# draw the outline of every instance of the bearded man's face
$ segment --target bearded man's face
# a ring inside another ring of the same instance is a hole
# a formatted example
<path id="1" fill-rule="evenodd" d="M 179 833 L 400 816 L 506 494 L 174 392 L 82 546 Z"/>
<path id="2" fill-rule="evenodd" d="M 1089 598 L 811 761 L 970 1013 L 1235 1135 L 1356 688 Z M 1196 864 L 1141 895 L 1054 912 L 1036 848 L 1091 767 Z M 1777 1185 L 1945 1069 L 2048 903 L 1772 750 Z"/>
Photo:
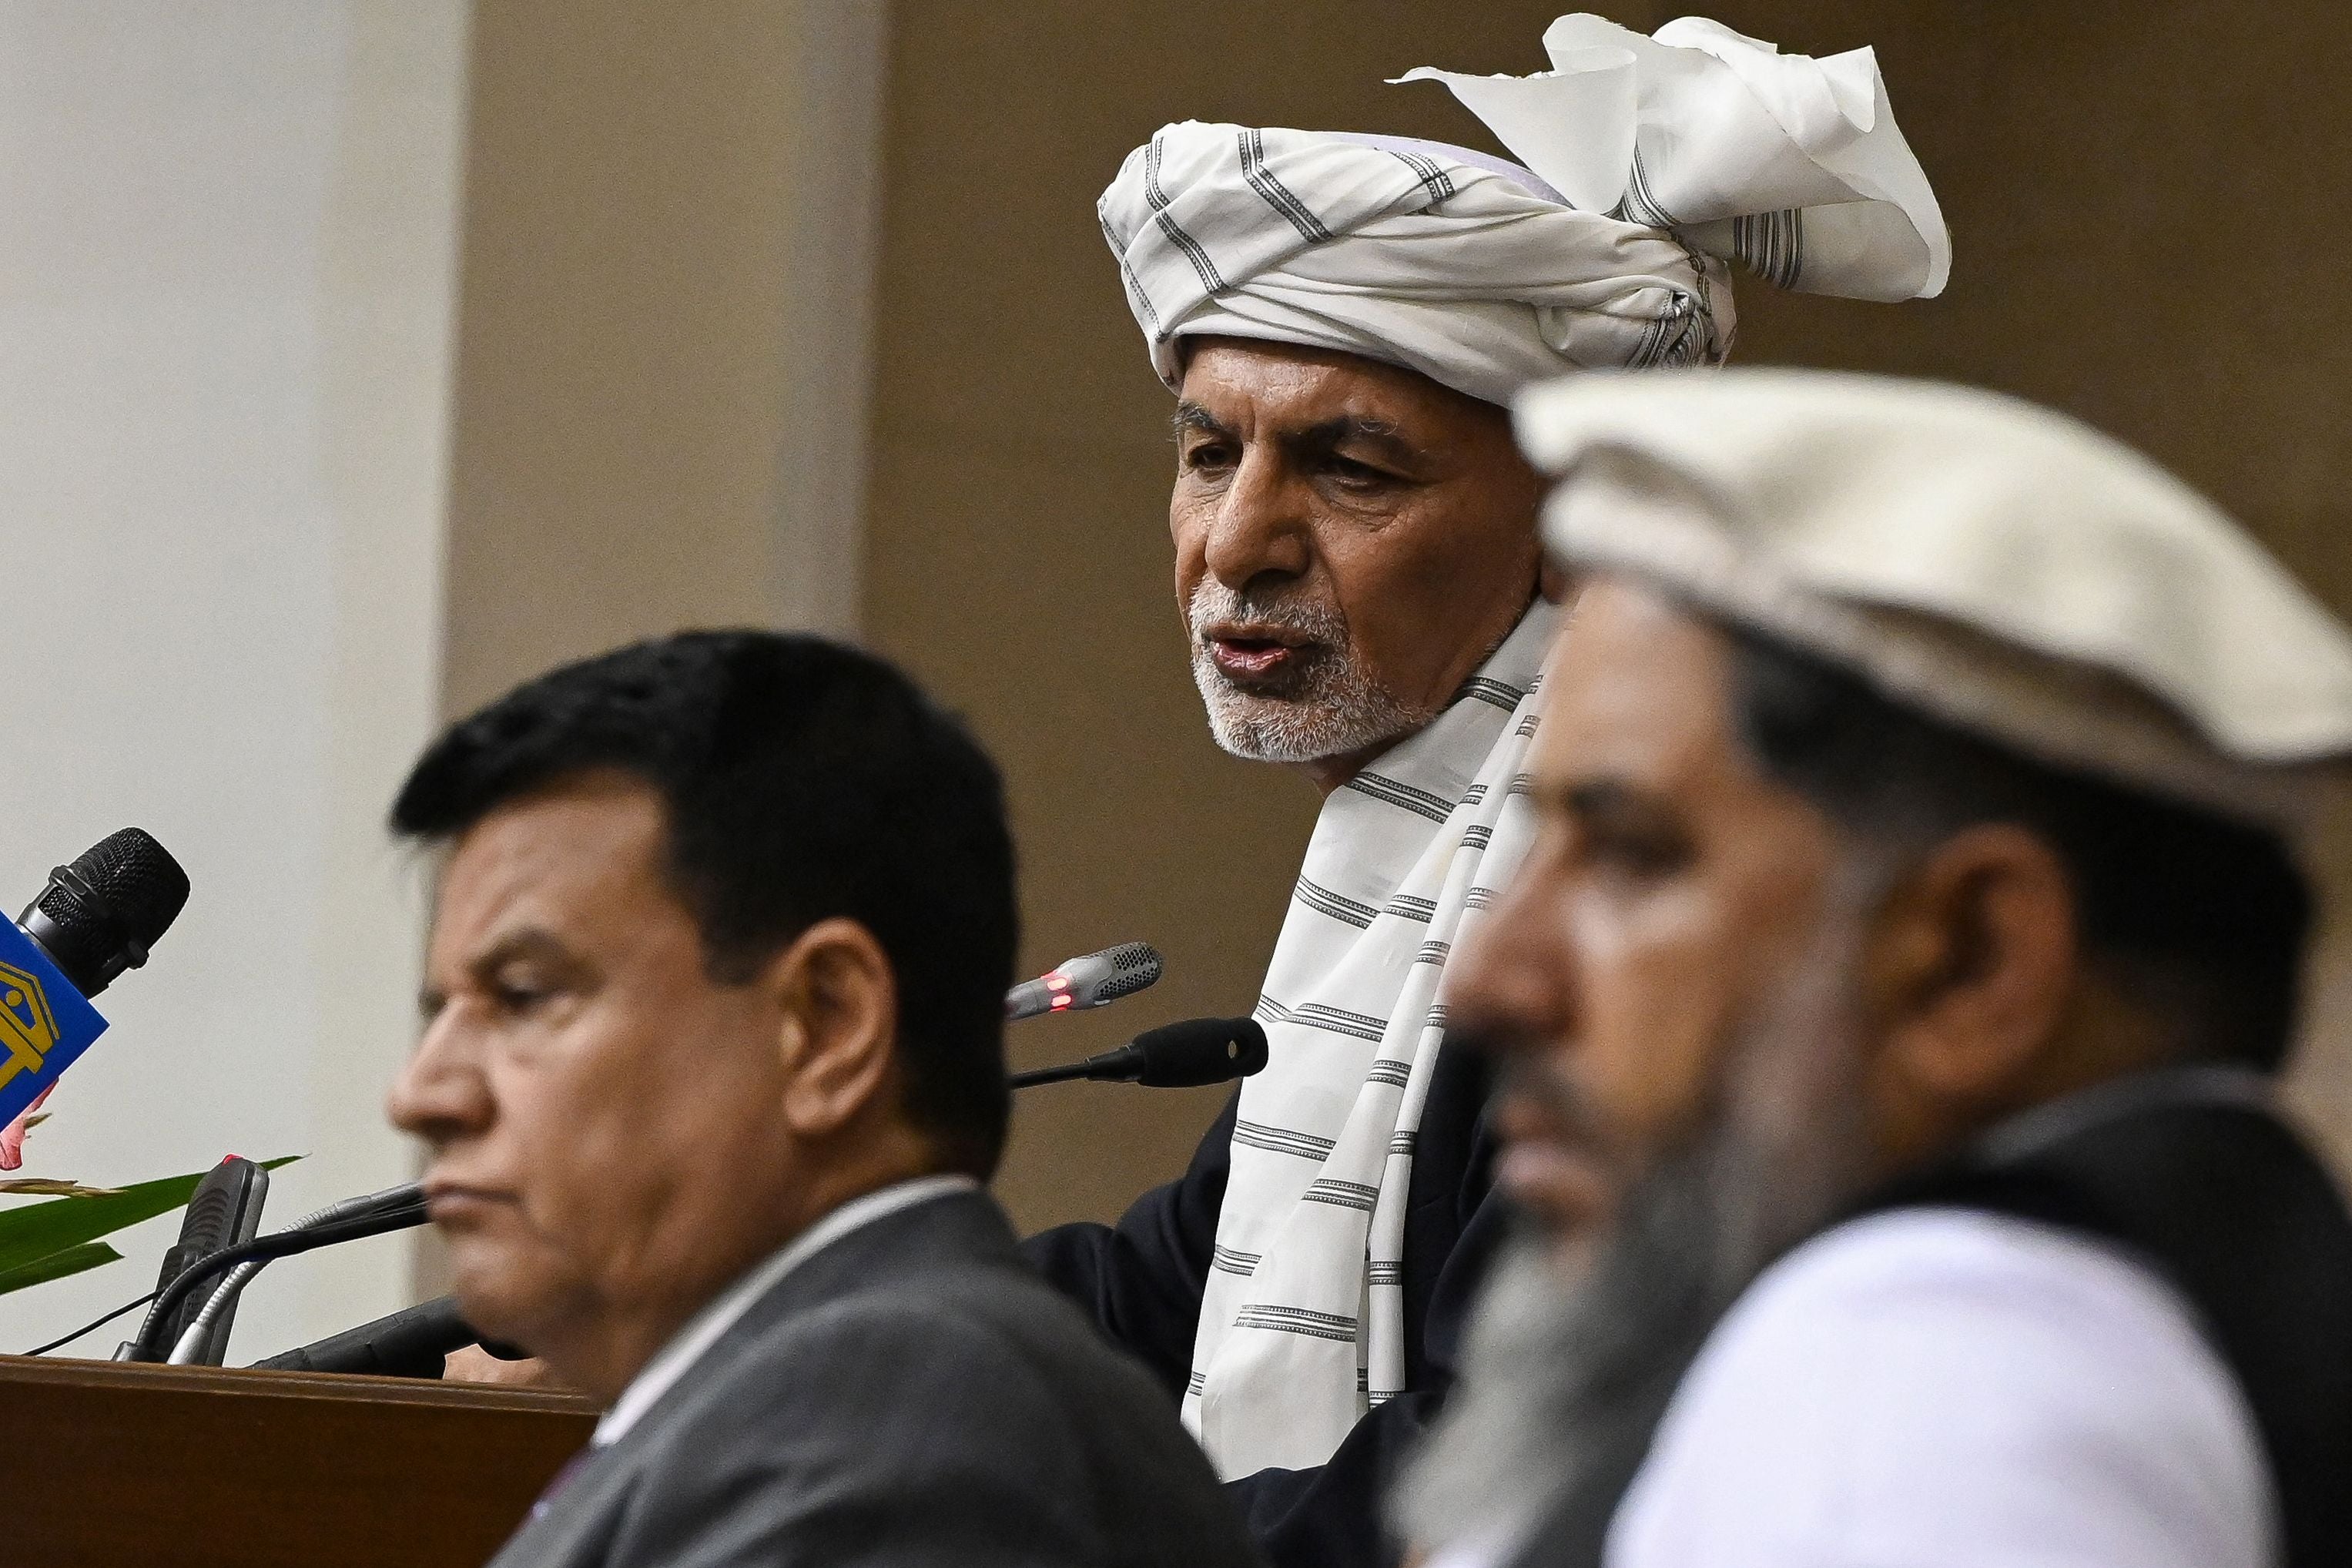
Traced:
<path id="1" fill-rule="evenodd" d="M 1534 521 L 1542 484 L 1516 449 L 1505 411 L 1436 384 L 1413 372 L 1343 353 L 1226 338 L 1203 338 L 1189 355 L 1176 421 L 1178 471 L 1170 508 L 1179 597 L 1196 676 L 1218 743 L 1245 758 L 1303 764 L 1331 782 L 1439 713 L 1525 613 L 1537 587 L 1538 556 Z"/>
<path id="2" fill-rule="evenodd" d="M 1718 632 L 1634 583 L 1602 577 L 1586 591 L 1545 675 L 1548 708 L 1529 760 L 1539 836 L 1511 885 L 1457 960 L 1449 1000 L 1456 1026 L 1501 1058 L 1498 1183 L 1553 1232 L 1584 1232 L 1655 1172 L 1701 1153 L 1769 1189 L 1737 1199 L 1772 1207 L 1744 1221 L 1783 1245 L 1820 1222 L 1863 1182 L 1869 1163 L 1858 975 L 1868 897 L 1833 826 L 1814 805 L 1760 770 L 1737 730 L 1728 644 Z"/>
<path id="3" fill-rule="evenodd" d="M 1467 1339 L 1461 1384 L 1433 1439 L 1400 1491 L 1397 1525 L 1419 1543 L 1516 1542 L 1556 1506 L 1620 1495 L 1688 1363 L 1732 1300 L 1781 1251 L 1823 1223 L 1868 1179 L 1871 1143 L 1860 970 L 1877 879 L 1802 798 L 1763 775 L 1736 732 L 1724 638 L 1646 590 L 1603 576 L 1584 590 L 1545 677 L 1548 707 L 1529 759 L 1540 835 L 1509 888 L 1454 962 L 1449 1004 L 1454 1031 L 1500 1060 L 1498 1181 L 1534 1223 L 1497 1261 Z"/>

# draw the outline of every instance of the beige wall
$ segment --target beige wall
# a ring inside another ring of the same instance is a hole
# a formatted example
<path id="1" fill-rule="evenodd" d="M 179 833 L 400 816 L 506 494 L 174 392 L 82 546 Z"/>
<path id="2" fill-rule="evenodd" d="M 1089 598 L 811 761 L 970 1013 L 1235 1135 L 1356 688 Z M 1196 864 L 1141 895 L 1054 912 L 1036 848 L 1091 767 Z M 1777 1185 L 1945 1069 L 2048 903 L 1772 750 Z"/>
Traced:
<path id="1" fill-rule="evenodd" d="M 504 0 L 481 5 L 475 24 L 450 514 L 446 706 L 460 712 L 552 662 L 687 622 L 760 622 L 771 603 L 775 422 L 783 371 L 778 346 L 783 225 L 780 201 L 791 102 L 777 88 L 789 44 L 782 11 L 740 5 L 727 27 L 672 28 L 642 5 Z"/>
<path id="2" fill-rule="evenodd" d="M 880 63 L 879 6 L 858 0 L 704 0 L 679 9 L 621 0 L 485 0 L 474 23 L 449 527 L 446 709 L 461 712 L 554 662 L 687 625 L 806 624 L 852 630 L 856 605 L 855 514 L 863 477 L 862 417 L 827 425 L 825 410 L 859 407 L 866 273 L 860 212 L 871 205 L 870 115 Z"/>
<path id="3" fill-rule="evenodd" d="M 1383 0 L 1196 0 L 1180 8 L 1083 0 L 910 0 L 892 54 L 866 616 L 871 636 L 966 709 L 1008 769 L 1024 850 L 1031 957 L 1040 963 L 1128 935 L 1151 938 L 1170 953 L 1171 980 L 1118 1011 L 1018 1027 L 1015 1055 L 1034 1063 L 1101 1047 L 1135 1023 L 1249 1006 L 1314 808 L 1303 784 L 1216 755 L 1203 734 L 1170 598 L 1164 523 L 1169 400 L 1148 368 L 1088 209 L 1124 153 L 1163 121 L 1189 117 L 1487 140 L 1441 89 L 1381 85 L 1414 64 L 1515 72 L 1538 68 L 1549 0 L 1436 7 Z M 1958 257 L 1946 299 L 1904 309 L 1787 297 L 1743 282 L 1740 357 L 1957 375 L 2054 402 L 2151 448 L 2236 510 L 2338 607 L 2352 604 L 2343 482 L 2352 448 L 2352 320 L 2337 238 L 2352 226 L 2352 56 L 2312 46 L 2333 30 L 2336 7 L 2307 0 L 2251 13 L 2225 0 L 2139 6 L 1722 0 L 1706 8 L 1738 28 L 1811 53 L 1876 44 L 1899 117 L 1943 195 Z M 1107 1213 L 1181 1163 L 1218 1098 L 1076 1086 L 1026 1099 L 1002 1189 L 1024 1221 Z M 1648 27 L 1684 7 L 1614 5 L 1616 19 Z"/>

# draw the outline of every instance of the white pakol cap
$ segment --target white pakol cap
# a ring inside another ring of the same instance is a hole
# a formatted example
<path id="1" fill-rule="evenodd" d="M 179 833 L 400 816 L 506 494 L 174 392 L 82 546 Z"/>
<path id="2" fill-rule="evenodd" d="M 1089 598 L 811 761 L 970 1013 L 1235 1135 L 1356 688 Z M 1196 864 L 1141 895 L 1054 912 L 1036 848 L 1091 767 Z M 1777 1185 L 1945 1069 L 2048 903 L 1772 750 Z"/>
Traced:
<path id="1" fill-rule="evenodd" d="M 1696 607 L 1858 670 L 1896 700 L 2047 759 L 2247 819 L 2295 829 L 2306 826 L 2326 766 L 2352 752 L 2352 637 L 2270 556 L 2222 512 L 2142 455 L 2067 416 L 2003 395 L 1940 384 L 1822 372 L 1749 368 L 1654 376 L 1580 376 L 1532 389 L 1517 406 L 1520 442 L 1538 466 L 1561 479 L 1543 515 L 1546 545 L 1562 564 L 1651 579 Z"/>

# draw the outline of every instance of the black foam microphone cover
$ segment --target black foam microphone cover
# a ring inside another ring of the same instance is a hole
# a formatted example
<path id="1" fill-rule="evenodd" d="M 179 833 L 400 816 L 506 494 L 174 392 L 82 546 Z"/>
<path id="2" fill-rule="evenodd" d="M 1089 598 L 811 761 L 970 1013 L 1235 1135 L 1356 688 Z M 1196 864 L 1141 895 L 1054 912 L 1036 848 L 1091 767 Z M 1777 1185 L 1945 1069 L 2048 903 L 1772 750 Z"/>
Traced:
<path id="1" fill-rule="evenodd" d="M 83 996 L 96 996 L 126 969 L 143 965 L 153 942 L 170 928 L 190 894 L 188 878 L 173 856 L 149 834 L 133 826 L 117 831 L 51 874 L 50 881 L 17 921 Z"/>
<path id="2" fill-rule="evenodd" d="M 1196 1087 L 1221 1083 L 1254 1074 L 1266 1064 L 1268 1049 L 1265 1030 L 1255 1020 L 1245 1017 L 1193 1019 L 1169 1025 L 1138 1036 L 1129 1047 L 1139 1059 L 1139 1068 L 1130 1080 L 1147 1087 Z"/>
<path id="3" fill-rule="evenodd" d="M 453 1351 L 478 1342 L 493 1357 L 509 1362 L 527 1358 L 529 1352 L 491 1341 L 481 1341 L 465 1321 L 453 1297 L 446 1296 L 401 1310 L 331 1337 L 254 1363 L 264 1369 L 427 1378 L 442 1377 L 446 1357 Z"/>

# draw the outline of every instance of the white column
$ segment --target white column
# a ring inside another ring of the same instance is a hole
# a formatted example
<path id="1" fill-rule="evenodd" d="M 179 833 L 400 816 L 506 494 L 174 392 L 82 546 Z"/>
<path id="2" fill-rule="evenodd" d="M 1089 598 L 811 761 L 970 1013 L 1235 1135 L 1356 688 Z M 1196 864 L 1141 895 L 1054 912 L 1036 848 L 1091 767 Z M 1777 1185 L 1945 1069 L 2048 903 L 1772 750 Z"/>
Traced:
<path id="1" fill-rule="evenodd" d="M 776 611 L 780 625 L 855 638 L 862 625 L 862 544 L 871 399 L 876 271 L 879 256 L 882 116 L 886 97 L 889 16 L 884 0 L 824 0 L 800 6 L 794 92 L 798 125 L 787 195 L 782 345 L 787 364 L 780 430 Z"/>

